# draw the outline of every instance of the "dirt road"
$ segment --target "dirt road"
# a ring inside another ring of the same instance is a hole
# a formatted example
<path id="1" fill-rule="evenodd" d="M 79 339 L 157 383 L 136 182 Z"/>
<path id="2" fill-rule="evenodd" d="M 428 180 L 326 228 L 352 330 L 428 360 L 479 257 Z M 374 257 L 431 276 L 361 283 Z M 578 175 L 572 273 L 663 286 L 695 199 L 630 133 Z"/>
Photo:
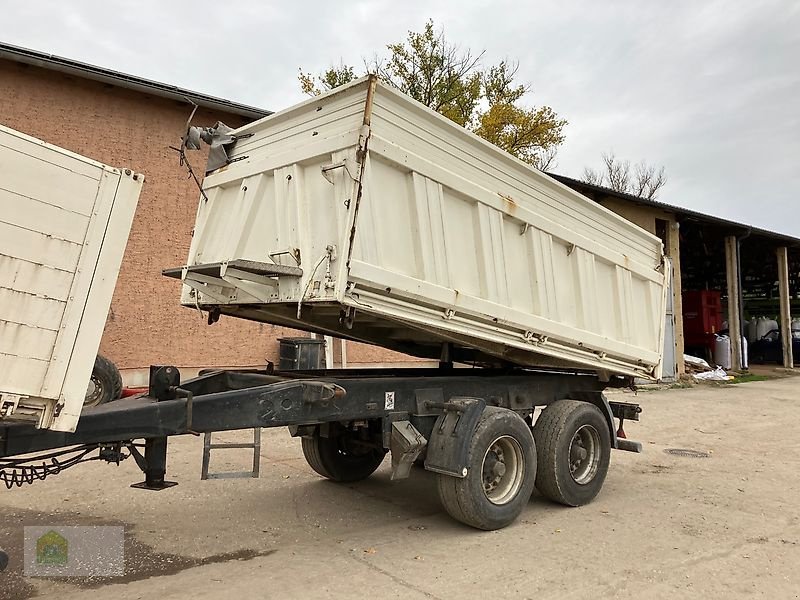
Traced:
<path id="1" fill-rule="evenodd" d="M 0 546 L 11 555 L 10 569 L 0 574 L 0 598 L 57 597 L 61 599 L 208 598 L 404 598 L 648 598 L 800 598 L 800 379 L 790 378 L 766 382 L 641 393 L 634 399 L 644 407 L 641 423 L 627 426 L 629 437 L 644 442 L 644 454 L 615 452 L 603 492 L 592 504 L 575 510 L 554 505 L 535 495 L 517 524 L 497 532 L 477 532 L 453 521 L 439 508 L 433 474 L 416 468 L 407 482 L 389 482 L 388 460 L 370 480 L 342 486 L 319 479 L 304 462 L 298 443 L 283 431 L 264 431 L 261 479 L 199 482 L 202 438 L 182 438 L 170 443 L 169 477 L 181 485 L 158 493 L 127 488 L 142 477 L 130 459 L 119 467 L 96 463 L 79 466 L 44 482 L 0 493 Z M 23 525 L 124 525 L 126 532 L 126 575 L 116 580 L 78 583 L 24 578 L 20 572 Z M 212 470 L 248 467 L 246 451 L 230 450 L 213 455 Z M 691 458 L 665 453 L 673 447 L 709 453 L 706 458 Z M 245 439 L 246 433 L 219 435 L 220 440 Z"/>

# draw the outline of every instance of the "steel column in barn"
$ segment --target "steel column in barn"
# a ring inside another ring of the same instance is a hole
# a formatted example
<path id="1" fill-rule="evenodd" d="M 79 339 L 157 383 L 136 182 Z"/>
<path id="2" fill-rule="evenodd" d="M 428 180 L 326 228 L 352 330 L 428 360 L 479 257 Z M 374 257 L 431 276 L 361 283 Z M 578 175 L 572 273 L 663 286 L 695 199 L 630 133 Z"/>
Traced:
<path id="1" fill-rule="evenodd" d="M 788 272 L 788 254 L 787 247 L 783 246 L 776 249 L 778 268 L 778 275 L 780 306 L 780 330 L 783 353 L 783 364 L 785 368 L 793 368 L 792 334 L 791 329 L 791 319 L 790 296 Z"/>
<path id="2" fill-rule="evenodd" d="M 740 288 L 740 277 L 737 247 L 737 237 L 727 235 L 724 242 L 725 248 L 727 293 L 728 298 L 727 313 L 729 332 L 731 343 L 731 368 L 736 371 L 741 370 L 743 365 L 742 354 L 741 333 Z"/>

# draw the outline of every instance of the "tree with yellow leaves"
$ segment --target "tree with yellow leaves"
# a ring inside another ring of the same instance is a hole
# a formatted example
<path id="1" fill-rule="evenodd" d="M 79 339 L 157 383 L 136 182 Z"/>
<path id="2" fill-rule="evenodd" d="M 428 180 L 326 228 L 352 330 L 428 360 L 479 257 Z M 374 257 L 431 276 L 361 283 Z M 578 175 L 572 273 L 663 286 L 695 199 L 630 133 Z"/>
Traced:
<path id="1" fill-rule="evenodd" d="M 529 108 L 520 101 L 530 93 L 530 86 L 515 83 L 517 64 L 504 61 L 485 69 L 480 65 L 485 52 L 474 55 L 469 49 L 463 50 L 449 41 L 441 29 L 437 30 L 429 19 L 422 32 L 409 32 L 406 41 L 388 45 L 389 58 L 365 61 L 366 71 L 376 74 L 384 81 L 520 159 L 542 170 L 552 168 L 558 147 L 564 140 L 563 128 L 568 123 L 547 106 Z M 340 64 L 317 76 L 301 71 L 299 77 L 301 89 L 310 95 L 317 95 L 354 80 L 357 76 L 354 67 Z"/>

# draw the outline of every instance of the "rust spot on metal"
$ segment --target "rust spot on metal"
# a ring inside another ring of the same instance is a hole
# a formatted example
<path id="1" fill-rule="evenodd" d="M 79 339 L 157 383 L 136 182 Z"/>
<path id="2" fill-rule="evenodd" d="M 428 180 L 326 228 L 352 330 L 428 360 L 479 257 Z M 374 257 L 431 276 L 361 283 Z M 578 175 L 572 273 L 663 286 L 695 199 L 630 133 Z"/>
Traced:
<path id="1" fill-rule="evenodd" d="M 504 201 L 504 205 L 507 212 L 513 214 L 517 208 L 517 204 L 511 196 L 502 193 L 498 193 L 498 196 Z"/>

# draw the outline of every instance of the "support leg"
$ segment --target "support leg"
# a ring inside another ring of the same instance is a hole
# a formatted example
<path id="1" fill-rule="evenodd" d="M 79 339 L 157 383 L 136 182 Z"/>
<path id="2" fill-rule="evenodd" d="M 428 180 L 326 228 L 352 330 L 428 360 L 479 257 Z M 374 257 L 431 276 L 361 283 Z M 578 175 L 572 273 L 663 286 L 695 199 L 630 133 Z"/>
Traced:
<path id="1" fill-rule="evenodd" d="M 167 438 L 165 437 L 147 439 L 145 442 L 144 465 L 142 469 L 145 475 L 145 481 L 131 486 L 135 488 L 153 490 L 160 490 L 177 485 L 177 482 L 165 481 L 166 467 Z"/>

